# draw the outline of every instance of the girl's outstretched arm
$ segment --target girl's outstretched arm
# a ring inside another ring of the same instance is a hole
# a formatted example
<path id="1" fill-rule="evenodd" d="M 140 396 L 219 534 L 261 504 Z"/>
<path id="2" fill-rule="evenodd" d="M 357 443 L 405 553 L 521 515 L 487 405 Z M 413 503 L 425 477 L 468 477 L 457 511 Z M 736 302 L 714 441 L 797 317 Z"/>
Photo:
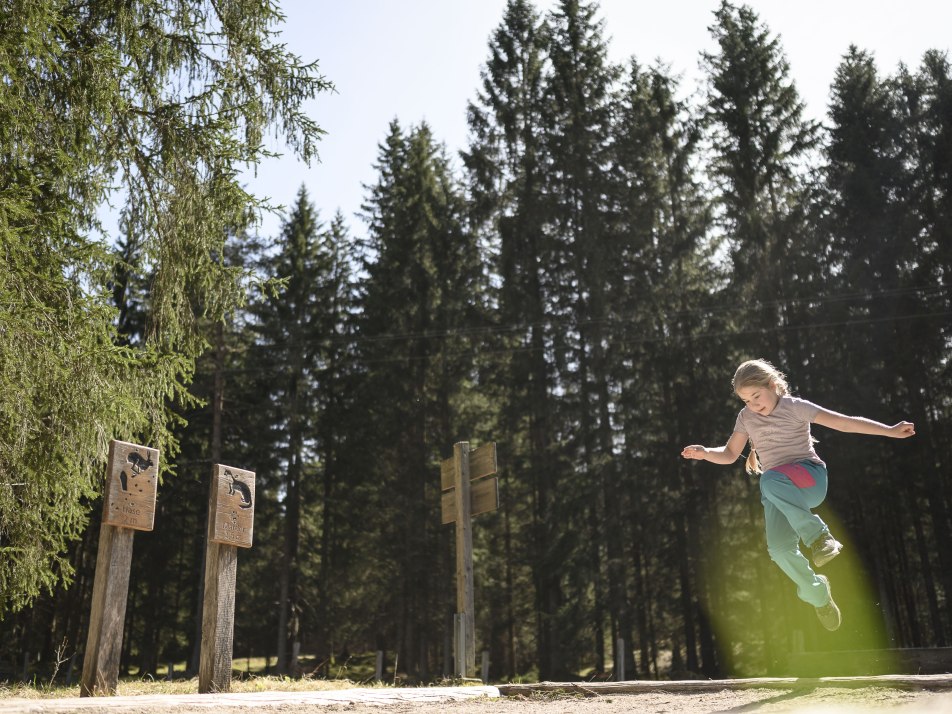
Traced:
<path id="1" fill-rule="evenodd" d="M 907 438 L 915 435 L 914 423 L 903 421 L 891 426 L 862 417 L 854 417 L 823 409 L 817 415 L 813 421 L 817 424 L 843 432 L 883 436 L 895 438 Z"/>
<path id="2" fill-rule="evenodd" d="M 707 447 L 699 445 L 691 445 L 684 448 L 681 453 L 682 457 L 689 459 L 704 460 L 714 463 L 725 465 L 733 463 L 741 454 L 748 439 L 746 434 L 739 432 L 734 432 L 725 446 L 721 447 Z"/>

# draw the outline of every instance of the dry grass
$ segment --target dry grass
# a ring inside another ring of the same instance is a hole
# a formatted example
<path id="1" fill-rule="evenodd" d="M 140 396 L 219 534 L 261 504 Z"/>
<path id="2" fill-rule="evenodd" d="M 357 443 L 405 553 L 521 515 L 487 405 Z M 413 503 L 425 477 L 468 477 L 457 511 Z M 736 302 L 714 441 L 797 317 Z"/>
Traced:
<path id="1" fill-rule="evenodd" d="M 375 653 L 364 653 L 319 662 L 314 656 L 302 655 L 297 661 L 301 677 L 295 678 L 270 674 L 278 662 L 275 657 L 242 657 L 233 659 L 231 689 L 232 693 L 330 691 L 360 687 L 387 688 L 405 686 L 460 686 L 478 682 L 454 679 L 425 683 L 409 682 L 402 671 L 395 677 L 391 669 L 382 681 L 375 681 Z M 117 694 L 121 696 L 150 696 L 198 694 L 198 677 L 185 677 L 186 663 L 181 661 L 159 664 L 155 676 L 143 676 L 133 667 L 129 675 L 119 678 Z M 31 682 L 8 682 L 0 680 L 0 699 L 20 698 L 29 700 L 80 697 L 79 670 L 71 671 L 75 684 L 66 687 L 64 671 L 58 667 L 52 678 L 49 673 L 31 673 Z"/>
<path id="2" fill-rule="evenodd" d="M 294 679 L 288 677 L 266 676 L 253 676 L 232 680 L 231 692 L 244 693 L 267 691 L 328 691 L 352 688 L 358 686 L 391 686 L 383 683 L 358 683 L 345 679 L 312 679 L 308 678 Z M 122 696 L 193 694 L 198 693 L 198 678 L 169 680 L 145 678 L 145 679 L 123 679 L 119 681 L 118 694 Z M 38 683 L 0 683 L 0 699 L 7 698 L 42 699 L 79 697 L 79 685 L 69 686 L 50 686 Z"/>

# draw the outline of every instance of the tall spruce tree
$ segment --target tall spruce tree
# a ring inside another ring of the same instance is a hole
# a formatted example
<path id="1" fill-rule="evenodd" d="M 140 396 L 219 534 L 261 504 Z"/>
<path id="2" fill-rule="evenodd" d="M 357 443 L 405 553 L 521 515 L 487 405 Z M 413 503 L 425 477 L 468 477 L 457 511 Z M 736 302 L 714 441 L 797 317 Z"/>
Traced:
<path id="1" fill-rule="evenodd" d="M 314 480 L 315 491 L 308 494 L 308 521 L 320 524 L 307 530 L 306 550 L 318 557 L 310 583 L 311 592 L 304 597 L 309 606 L 305 610 L 303 629 L 310 638 L 311 650 L 316 651 L 322 661 L 329 661 L 333 654 L 333 643 L 343 639 L 342 619 L 348 606 L 341 596 L 346 590 L 343 583 L 356 581 L 355 572 L 360 554 L 347 546 L 359 538 L 362 528 L 349 520 L 362 491 L 350 487 L 351 475 L 361 469 L 362 455 L 355 439 L 357 414 L 354 408 L 356 383 L 354 336 L 356 325 L 356 286 L 353 242 L 342 215 L 338 212 L 321 235 L 321 251 L 323 258 L 322 279 L 314 286 L 316 302 L 321 306 L 318 322 L 321 337 L 317 358 L 317 380 L 320 387 L 316 395 L 314 420 L 315 452 L 320 481 Z"/>
<path id="2" fill-rule="evenodd" d="M 941 133 L 924 127 L 928 104 L 921 80 L 902 67 L 892 80 L 880 79 L 872 56 L 853 47 L 844 57 L 833 84 L 825 172 L 829 200 L 825 215 L 842 290 L 854 294 L 853 299 L 831 307 L 830 311 L 846 329 L 837 333 L 834 348 L 842 352 L 839 379 L 853 386 L 842 395 L 849 407 L 861 413 L 889 411 L 893 414 L 906 414 L 916 422 L 920 435 L 933 442 L 935 407 L 929 403 L 930 375 L 942 361 L 941 310 L 948 291 L 941 287 L 943 273 L 934 271 L 935 244 L 926 218 L 943 182 L 933 183 L 934 154 L 927 149 Z M 887 634 L 893 642 L 914 646 L 946 642 L 948 635 L 938 603 L 952 585 L 947 574 L 952 565 L 943 547 L 949 544 L 948 501 L 942 490 L 934 490 L 930 475 L 937 467 L 935 456 L 877 443 L 878 459 L 868 459 L 869 449 L 852 443 L 838 446 L 850 468 L 844 479 L 847 488 L 868 488 L 866 510 L 879 510 L 890 526 L 879 530 L 860 509 L 849 514 L 848 525 L 867 535 L 859 543 L 869 543 L 866 558 L 875 577 Z M 910 472 L 908 488 L 896 495 L 889 472 L 881 469 L 883 462 Z M 907 520 L 887 517 L 898 507 L 913 516 Z M 918 575 L 922 585 L 914 596 L 907 582 Z M 916 367 L 909 366 L 908 345 L 916 345 Z M 940 567 L 935 568 L 933 552 L 937 552 Z"/>
<path id="3" fill-rule="evenodd" d="M 606 277 L 615 256 L 607 203 L 610 157 L 612 91 L 621 71 L 610 63 L 597 4 L 565 0 L 549 15 L 548 54 L 553 68 L 547 82 L 546 146 L 549 160 L 547 189 L 552 199 L 548 226 L 553 242 L 551 261 L 545 268 L 550 288 L 549 313 L 563 323 L 555 342 L 559 363 L 559 387 L 563 394 L 561 404 L 569 411 L 569 431 L 562 437 L 574 474 L 562 483 L 559 503 L 567 510 L 555 513 L 563 529 L 568 522 L 581 536 L 573 548 L 556 555 L 567 567 L 565 585 L 569 594 L 551 621 L 557 638 L 542 651 L 541 672 L 566 673 L 568 651 L 579 651 L 584 637 L 592 644 L 597 672 L 605 671 L 604 643 L 618 619 L 618 613 L 609 613 L 609 591 L 614 593 L 616 611 L 623 588 L 617 567 L 606 572 L 602 556 L 602 540 L 608 544 L 608 558 L 617 563 L 616 541 L 604 537 L 620 525 L 614 502 L 606 503 L 603 496 L 616 488 L 617 470 L 614 454 L 611 394 L 613 388 L 605 330 L 612 300 Z"/>
<path id="4" fill-rule="evenodd" d="M 952 389 L 952 372 L 948 368 L 948 349 L 952 341 L 952 224 L 952 70 L 948 53 L 930 49 L 923 57 L 917 75 L 922 107 L 915 125 L 916 162 L 913 199 L 920 228 L 919 237 L 920 250 L 912 268 L 914 286 L 921 291 L 912 303 L 918 319 L 910 324 L 905 345 L 914 349 L 927 365 L 923 370 L 915 370 L 910 363 L 915 361 L 910 353 L 903 356 L 903 380 L 909 387 L 911 414 L 924 426 L 930 447 L 919 455 L 925 485 L 931 473 L 939 478 L 939 488 L 926 487 L 935 528 L 936 551 L 941 554 L 942 589 L 946 600 L 952 592 L 952 566 L 947 557 L 952 551 L 950 515 L 952 511 L 952 462 L 949 449 L 940 445 L 949 443 L 950 406 L 939 397 Z M 933 616 L 935 643 L 941 646 L 952 642 L 952 620 Z M 929 568 L 928 549 L 919 549 L 924 570 Z"/>
<path id="5" fill-rule="evenodd" d="M 724 0 L 715 14 L 715 22 L 710 29 L 718 51 L 702 55 L 709 81 L 706 102 L 711 144 L 711 177 L 717 189 L 720 217 L 733 269 L 731 282 L 736 298 L 756 304 L 745 315 L 744 328 L 774 332 L 788 320 L 777 299 L 793 297 L 792 278 L 806 279 L 791 262 L 791 257 L 813 250 L 802 242 L 806 240 L 803 208 L 811 203 L 806 176 L 809 158 L 818 141 L 818 124 L 804 118 L 804 105 L 790 76 L 790 69 L 778 37 L 774 36 L 748 5 L 736 6 Z M 792 346 L 776 331 L 765 342 L 757 335 L 754 348 L 775 354 L 780 348 Z"/>
<path id="6" fill-rule="evenodd" d="M 804 105 L 790 76 L 790 68 L 780 43 L 749 6 L 736 6 L 725 0 L 714 14 L 716 22 L 709 28 L 718 49 L 702 56 L 708 79 L 705 118 L 709 133 L 710 174 L 716 193 L 719 224 L 725 238 L 731 271 L 723 306 L 733 318 L 729 326 L 734 333 L 732 363 L 724 365 L 725 370 L 752 356 L 767 356 L 799 379 L 804 379 L 804 367 L 816 358 L 805 327 L 810 319 L 798 310 L 817 294 L 825 291 L 823 265 L 814 258 L 824 252 L 807 220 L 814 195 L 807 170 L 819 137 L 817 124 L 804 118 Z M 751 618 L 750 607 L 761 629 L 743 647 L 746 662 L 734 662 L 734 648 L 722 640 L 719 654 L 726 672 L 748 666 L 763 672 L 781 657 L 784 640 L 798 627 L 793 612 L 777 618 L 765 608 L 779 582 L 777 568 L 763 567 L 760 577 L 751 583 L 746 609 L 728 609 L 724 577 L 709 578 L 712 613 L 726 615 L 719 628 L 722 633 L 736 632 L 731 623 Z M 719 493 L 712 492 L 705 507 L 711 530 L 721 535 L 733 519 L 719 517 L 717 508 L 724 503 L 747 503 L 753 497 L 741 481 L 724 481 Z M 760 518 L 755 499 L 749 517 Z M 794 391 L 803 386 L 795 380 Z"/>
<path id="7" fill-rule="evenodd" d="M 328 282 L 333 266 L 333 257 L 321 242 L 323 227 L 305 189 L 301 187 L 281 234 L 265 259 L 264 272 L 269 277 L 283 282 L 274 294 L 265 295 L 253 308 L 259 340 L 256 346 L 257 364 L 270 374 L 268 397 L 271 434 L 270 452 L 280 473 L 261 473 L 262 485 L 275 491 L 280 502 L 283 527 L 281 557 L 278 571 L 277 672 L 284 674 L 293 671 L 294 665 L 288 661 L 295 642 L 299 642 L 302 605 L 299 587 L 301 522 L 306 478 L 312 477 L 311 468 L 314 459 L 315 407 L 321 387 L 318 375 L 321 343 L 330 336 L 321 290 Z"/>
<path id="8" fill-rule="evenodd" d="M 448 586 L 453 572 L 446 538 L 439 529 L 439 457 L 449 455 L 453 442 L 470 439 L 456 412 L 463 387 L 472 380 L 472 347 L 465 326 L 476 323 L 481 281 L 480 261 L 474 237 L 464 228 L 464 204 L 443 149 L 436 143 L 425 123 L 406 134 L 395 120 L 377 158 L 378 181 L 370 187 L 364 210 L 368 224 L 364 268 L 366 274 L 360 302 L 359 356 L 367 370 L 359 405 L 365 422 L 365 452 L 374 454 L 365 469 L 373 499 L 369 516 L 377 526 L 372 552 L 377 588 L 365 592 L 376 617 L 367 623 L 377 634 L 377 649 L 396 651 L 402 666 L 414 676 L 429 677 L 436 653 L 442 650 L 445 609 L 453 602 Z"/>
<path id="9" fill-rule="evenodd" d="M 511 0 L 489 43 L 489 57 L 482 72 L 481 86 L 467 112 L 471 139 L 463 157 L 468 174 L 470 204 L 475 223 L 490 251 L 491 269 L 498 281 L 495 302 L 494 360 L 486 367 L 486 385 L 500 404 L 499 442 L 500 458 L 505 461 L 503 512 L 505 527 L 503 559 L 506 565 L 505 597 L 498 602 L 500 610 L 487 612 L 491 622 L 504 623 L 489 640 L 491 661 L 501 662 L 511 678 L 531 668 L 534 660 L 528 653 L 519 658 L 515 643 L 529 636 L 528 628 L 534 626 L 539 657 L 555 639 L 555 626 L 550 617 L 562 598 L 555 546 L 559 539 L 559 524 L 553 512 L 556 496 L 555 450 L 558 431 L 549 346 L 552 341 L 551 325 L 546 321 L 548 290 L 545 273 L 551 254 L 547 231 L 546 160 L 544 139 L 546 55 L 546 27 L 528 0 Z M 535 593 L 529 606 L 517 584 L 529 576 Z M 515 614 L 525 609 L 540 616 L 519 618 Z M 531 564 L 528 574 L 519 564 Z"/>
<path id="10" fill-rule="evenodd" d="M 619 251 L 608 273 L 616 288 L 612 316 L 612 363 L 621 387 L 616 409 L 625 446 L 619 458 L 621 474 L 615 498 L 624 508 L 625 576 L 630 596 L 619 616 L 620 634 L 638 650 L 637 665 L 642 676 L 658 676 L 657 649 L 669 635 L 673 671 L 712 672 L 715 664 L 700 654 L 711 652 L 711 632 L 701 597 L 703 556 L 697 522 L 700 484 L 687 464 L 678 463 L 678 478 L 672 482 L 669 456 L 703 427 L 700 411 L 716 409 L 705 375 L 717 372 L 717 344 L 705 344 L 705 364 L 694 359 L 697 335 L 721 328 L 703 319 L 702 309 L 712 299 L 711 286 L 718 274 L 709 237 L 711 207 L 696 171 L 702 131 L 685 100 L 678 98 L 678 83 L 664 66 L 645 68 L 632 59 L 618 102 L 614 129 L 612 183 L 615 200 L 613 228 Z"/>
<path id="11" fill-rule="evenodd" d="M 68 3 L 15 0 L 5 6 L 6 21 L 0 33 L 0 305 L 0 349 L 2 353 L 0 411 L 0 613 L 25 606 L 40 592 L 70 578 L 73 566 L 63 554 L 85 525 L 88 504 L 99 492 L 109 438 L 143 440 L 163 450 L 163 464 L 169 464 L 174 453 L 167 428 L 166 402 L 181 399 L 204 340 L 197 327 L 199 309 L 219 316 L 242 296 L 236 274 L 216 260 L 227 234 L 247 224 L 262 203 L 242 187 L 238 172 L 265 156 L 261 135 L 273 126 L 304 159 L 312 156 L 321 131 L 302 111 L 302 103 L 328 86 L 316 70 L 273 41 L 280 12 L 272 5 L 246 1 L 210 5 L 199 2 Z M 126 233 L 137 240 L 152 276 L 147 331 L 142 345 L 121 347 L 105 284 L 114 260 L 96 229 L 98 209 L 109 197 L 124 196 Z"/>

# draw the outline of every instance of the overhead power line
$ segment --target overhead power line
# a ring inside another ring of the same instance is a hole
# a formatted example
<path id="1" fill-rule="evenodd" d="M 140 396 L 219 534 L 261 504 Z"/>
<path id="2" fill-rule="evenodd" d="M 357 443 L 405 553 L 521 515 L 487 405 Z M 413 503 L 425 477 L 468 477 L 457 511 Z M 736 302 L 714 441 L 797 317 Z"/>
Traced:
<path id="1" fill-rule="evenodd" d="M 690 344 L 711 340 L 809 330 L 828 330 L 924 319 L 952 318 L 952 310 L 935 310 L 849 317 L 841 319 L 778 325 L 767 328 L 722 330 L 690 333 L 638 334 L 625 333 L 615 338 L 609 334 L 602 333 L 615 347 L 657 343 Z M 602 323 L 610 328 L 623 326 L 638 318 L 610 318 L 596 321 L 552 321 L 506 326 L 495 325 L 400 333 L 372 336 L 337 337 L 324 342 L 346 344 L 357 347 L 362 343 L 401 340 L 448 340 L 454 338 L 486 337 L 514 333 L 536 326 L 546 326 L 552 331 L 571 328 L 576 330 L 589 324 Z M 854 301 L 870 301 L 876 298 L 895 298 L 915 295 L 921 298 L 933 295 L 946 295 L 947 291 L 941 286 L 923 288 L 906 288 L 770 301 L 731 307 L 698 308 L 665 314 L 660 325 L 670 325 L 674 319 L 702 313 L 707 316 L 740 312 L 748 313 L 759 308 L 792 306 L 806 303 L 815 307 Z M 444 348 L 421 355 L 392 355 L 366 356 L 357 352 L 348 358 L 364 365 L 435 360 L 465 356 L 485 356 L 514 354 L 538 351 L 561 351 L 574 349 L 573 344 L 555 345 L 549 338 L 542 348 L 527 344 L 493 346 L 465 344 L 448 350 Z M 274 371 L 268 368 L 227 370 L 232 373 Z"/>
<path id="2" fill-rule="evenodd" d="M 599 326 L 611 328 L 624 326 L 643 318 L 643 312 L 636 315 L 615 315 L 594 319 L 551 318 L 542 321 L 504 324 L 470 325 L 448 328 L 350 335 L 320 336 L 310 340 L 303 340 L 304 344 L 351 344 L 355 345 L 383 342 L 474 337 L 524 333 L 531 329 L 544 328 L 555 330 L 565 330 Z M 747 314 L 759 310 L 784 307 L 789 308 L 805 305 L 814 308 L 835 304 L 887 298 L 945 296 L 949 293 L 947 286 L 931 286 L 888 289 L 829 295 L 820 295 L 751 302 L 735 306 L 711 305 L 664 312 L 660 316 L 669 323 L 682 318 L 702 316 L 713 317 L 721 315 L 742 313 Z"/>

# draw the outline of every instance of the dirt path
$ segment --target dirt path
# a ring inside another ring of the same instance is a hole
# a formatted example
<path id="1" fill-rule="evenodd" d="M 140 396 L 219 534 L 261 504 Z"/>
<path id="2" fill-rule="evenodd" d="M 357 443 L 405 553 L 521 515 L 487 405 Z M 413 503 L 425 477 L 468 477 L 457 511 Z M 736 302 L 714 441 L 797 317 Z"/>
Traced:
<path id="1" fill-rule="evenodd" d="M 858 714 L 862 712 L 895 712 L 899 714 L 945 714 L 952 711 L 952 693 L 947 685 L 933 681 L 924 686 L 937 685 L 946 692 L 888 687 L 877 683 L 870 686 L 837 686 L 827 683 L 763 686 L 732 682 L 715 692 L 716 686 L 707 687 L 705 691 L 645 691 L 635 694 L 578 690 L 576 694 L 535 693 L 501 696 L 497 687 L 438 687 L 414 689 L 358 689 L 312 692 L 259 692 L 246 694 L 133 696 L 89 699 L 0 699 L 0 714 L 232 714 L 248 714 L 259 711 L 287 714 L 320 714 L 336 712 L 351 714 L 558 714 L 566 711 L 587 714 L 721 714 L 745 712 L 796 712 L 800 714 Z"/>

